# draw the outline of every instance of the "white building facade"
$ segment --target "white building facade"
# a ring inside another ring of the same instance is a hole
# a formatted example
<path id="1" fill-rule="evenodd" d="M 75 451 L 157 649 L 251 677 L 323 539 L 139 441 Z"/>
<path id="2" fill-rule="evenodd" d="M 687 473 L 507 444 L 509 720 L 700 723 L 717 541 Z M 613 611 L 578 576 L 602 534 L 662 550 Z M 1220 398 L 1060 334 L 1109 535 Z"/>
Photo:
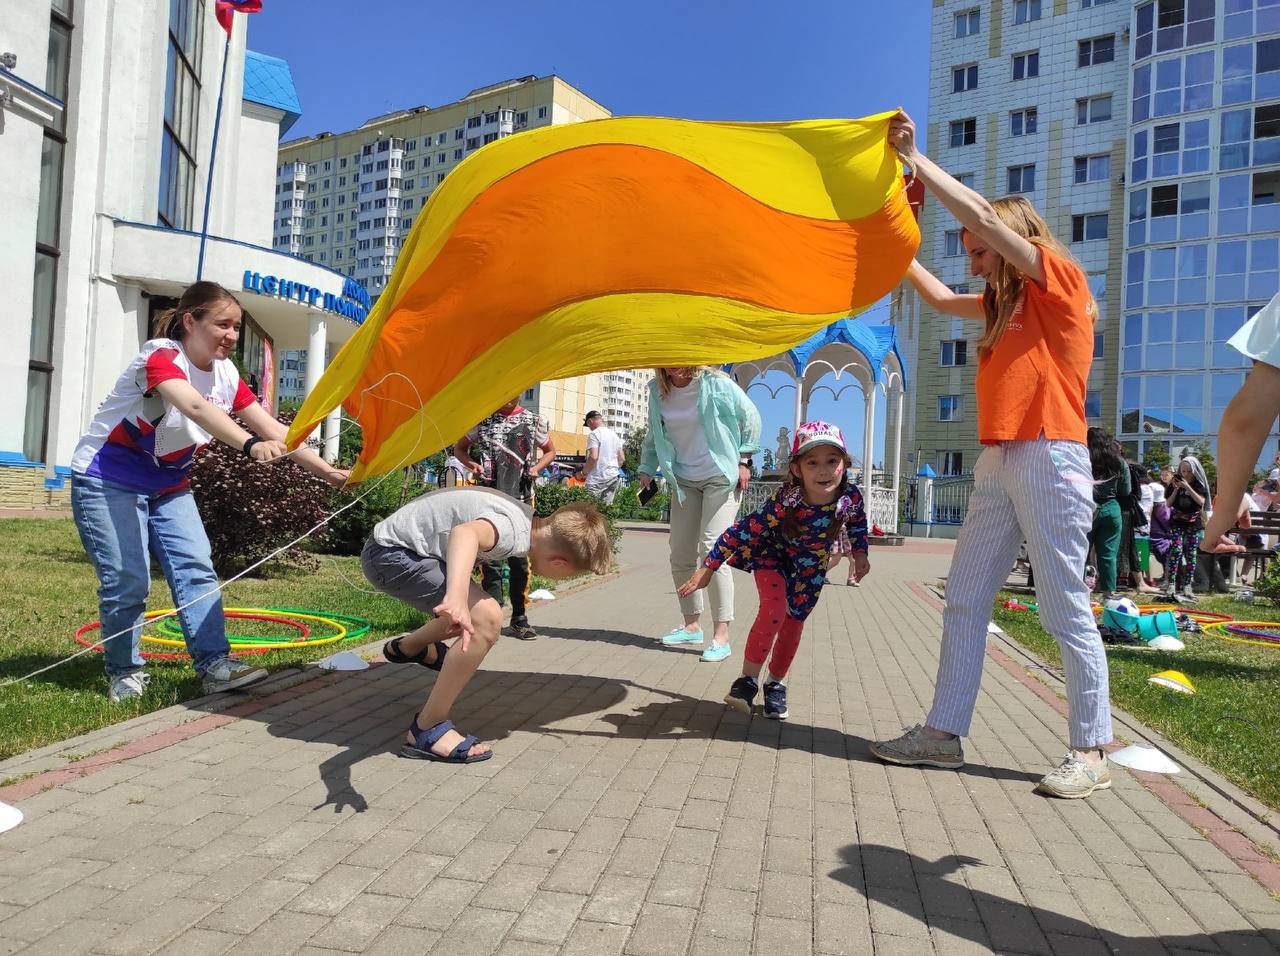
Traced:
<path id="1" fill-rule="evenodd" d="M 653 369 L 632 369 L 603 373 L 602 380 L 603 401 L 600 408 L 606 424 L 625 440 L 633 430 L 647 426 L 648 404 L 648 384 L 654 377 Z"/>
<path id="2" fill-rule="evenodd" d="M 13 54 L 0 69 L 4 116 L 0 131 L 0 206 L 6 213 L 0 236 L 0 278 L 9 295 L 0 401 L 12 411 L 0 420 L 0 507 L 60 506 L 67 501 L 70 454 L 97 406 L 146 337 L 154 314 L 170 305 L 196 277 L 214 121 L 226 47 L 225 93 L 203 259 L 203 278 L 221 283 L 238 296 L 247 313 L 239 363 L 269 403 L 276 373 L 273 355 L 294 347 L 329 352 L 353 333 L 364 306 L 346 276 L 273 250 L 270 215 L 278 138 L 298 112 L 286 63 L 245 53 L 246 16 L 237 14 L 230 45 L 205 0 L 31 0 L 6 8 L 4 52 Z"/>
<path id="3" fill-rule="evenodd" d="M 1280 4 L 1274 0 L 1161 0 L 1133 6 L 1124 303 L 1118 435 L 1131 453 L 1146 455 L 1154 445 L 1175 458 L 1203 441 L 1214 449 L 1224 409 L 1243 381 L 1249 363 L 1225 341 L 1280 289 Z M 1263 458 L 1269 461 L 1280 438 L 1277 432 Z"/>

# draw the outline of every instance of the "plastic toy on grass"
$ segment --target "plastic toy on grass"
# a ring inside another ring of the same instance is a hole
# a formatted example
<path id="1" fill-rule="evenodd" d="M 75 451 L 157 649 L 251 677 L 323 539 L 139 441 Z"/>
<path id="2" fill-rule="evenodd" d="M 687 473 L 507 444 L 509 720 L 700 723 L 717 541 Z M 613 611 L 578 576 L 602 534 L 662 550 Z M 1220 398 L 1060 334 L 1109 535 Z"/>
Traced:
<path id="1" fill-rule="evenodd" d="M 1148 678 L 1148 683 L 1184 694 L 1192 695 L 1196 693 L 1195 687 L 1183 673 L 1173 670 L 1167 670 L 1154 674 Z"/>
<path id="2" fill-rule="evenodd" d="M 1003 602 L 1003 608 L 1007 610 L 1024 611 L 1038 611 L 1038 605 L 1031 602 L 1021 602 L 1011 599 L 1009 599 Z"/>

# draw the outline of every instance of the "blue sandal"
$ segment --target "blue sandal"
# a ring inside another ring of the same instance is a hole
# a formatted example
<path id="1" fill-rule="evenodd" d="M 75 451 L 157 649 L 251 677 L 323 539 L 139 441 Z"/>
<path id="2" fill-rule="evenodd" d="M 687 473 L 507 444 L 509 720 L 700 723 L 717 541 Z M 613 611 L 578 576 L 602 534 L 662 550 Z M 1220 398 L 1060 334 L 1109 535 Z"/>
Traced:
<path id="1" fill-rule="evenodd" d="M 414 737 L 414 744 L 403 744 L 399 754 L 404 757 L 442 762 L 469 764 L 489 759 L 493 754 L 491 750 L 481 754 L 472 755 L 467 752 L 480 741 L 474 736 L 468 735 L 448 754 L 444 756 L 437 754 L 430 749 L 441 737 L 454 728 L 453 722 L 447 719 L 425 730 L 418 726 L 415 715 L 411 723 L 410 731 Z"/>
<path id="2" fill-rule="evenodd" d="M 388 662 L 397 664 L 414 663 L 432 670 L 439 672 L 443 665 L 449 646 L 442 641 L 433 643 L 437 650 L 436 658 L 433 662 L 426 660 L 430 644 L 416 655 L 408 655 L 401 651 L 400 643 L 406 635 L 401 635 L 387 642 L 382 649 L 382 653 Z"/>

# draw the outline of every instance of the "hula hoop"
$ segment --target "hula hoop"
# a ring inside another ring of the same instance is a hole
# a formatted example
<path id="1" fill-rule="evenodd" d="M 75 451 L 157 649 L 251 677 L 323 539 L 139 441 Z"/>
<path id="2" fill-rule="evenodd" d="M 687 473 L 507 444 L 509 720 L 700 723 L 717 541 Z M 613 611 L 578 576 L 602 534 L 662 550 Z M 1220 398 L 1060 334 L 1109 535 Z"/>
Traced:
<path id="1" fill-rule="evenodd" d="M 104 646 L 100 643 L 96 643 L 84 637 L 86 633 L 101 627 L 101 621 L 95 621 L 77 628 L 73 636 L 77 643 L 82 646 L 102 651 Z M 184 652 L 177 653 L 148 652 L 144 651 L 139 653 L 143 659 L 152 660 L 190 660 L 189 655 Z M 254 654 L 264 653 L 272 649 L 270 645 L 259 648 L 232 648 L 230 656 L 246 656 Z M 149 620 L 164 615 L 165 611 L 149 611 L 144 614 L 144 620 Z"/>
<path id="2" fill-rule="evenodd" d="M 1269 638 L 1261 640 L 1256 640 L 1229 636 L 1220 632 L 1230 624 L 1246 627 L 1267 626 L 1277 626 L 1277 622 L 1267 621 L 1235 621 L 1231 622 L 1221 621 L 1204 625 L 1203 632 L 1215 638 L 1228 642 L 1254 646 L 1274 648 L 1280 646 L 1280 640 Z"/>
<path id="3" fill-rule="evenodd" d="M 1248 637 L 1266 641 L 1280 643 L 1280 633 L 1276 633 L 1276 629 L 1280 629 L 1280 622 L 1274 622 L 1270 624 L 1271 631 L 1260 631 L 1250 630 L 1246 625 L 1257 627 L 1263 626 L 1257 622 L 1232 622 L 1224 627 L 1228 632 L 1241 637 Z"/>
<path id="4" fill-rule="evenodd" d="M 310 628 L 304 623 L 282 616 L 276 616 L 255 610 L 255 613 L 226 613 L 225 616 L 243 619 L 250 619 L 282 624 L 291 627 L 300 632 L 300 640 L 306 640 L 311 634 Z M 228 641 L 231 645 L 247 644 L 276 643 L 290 639 L 287 637 L 278 637 L 274 635 L 240 635 L 226 634 Z M 174 616 L 162 618 L 156 626 L 157 632 L 169 638 L 183 638 L 180 624 Z M 144 635 L 142 640 L 152 640 L 152 636 Z M 272 609 L 260 609 L 266 611 Z"/>
<path id="5" fill-rule="evenodd" d="M 347 637 L 350 631 L 341 621 L 322 615 L 297 611 L 289 611 L 291 616 L 304 619 L 317 621 L 338 628 L 338 633 L 316 640 L 274 641 L 252 641 L 242 642 L 235 646 L 247 648 L 261 648 L 261 652 L 274 649 L 321 646 L 337 642 Z M 165 646 L 185 647 L 186 642 L 158 637 L 150 637 L 149 642 Z M 241 614 L 256 614 L 260 609 L 249 608 L 233 608 L 224 610 L 225 616 L 237 616 Z M 155 613 L 158 615 L 171 613 L 173 609 L 166 609 Z"/>
<path id="6" fill-rule="evenodd" d="M 361 637 L 368 633 L 371 628 L 371 623 L 366 619 L 357 616 L 341 614 L 334 612 L 324 612 L 301 608 L 274 607 L 264 609 L 275 614 L 290 615 L 313 614 L 322 616 L 331 622 L 338 622 L 347 624 L 349 629 L 346 639 Z"/>

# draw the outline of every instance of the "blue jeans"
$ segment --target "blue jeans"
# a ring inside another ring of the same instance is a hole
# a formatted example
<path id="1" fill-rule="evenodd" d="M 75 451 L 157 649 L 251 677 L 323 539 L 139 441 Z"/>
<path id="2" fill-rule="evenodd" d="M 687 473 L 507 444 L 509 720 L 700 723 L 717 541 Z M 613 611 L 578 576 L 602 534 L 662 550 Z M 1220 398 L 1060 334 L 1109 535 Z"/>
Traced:
<path id="1" fill-rule="evenodd" d="M 186 490 L 160 496 L 148 495 L 99 478 L 74 474 L 71 497 L 73 514 L 82 542 L 96 570 L 100 585 L 98 592 L 102 639 L 119 634 L 104 645 L 105 670 L 109 677 L 125 676 L 143 668 L 139 640 L 150 583 L 150 556 L 154 553 L 170 586 L 176 606 L 183 609 L 177 615 L 195 671 L 201 673 L 215 661 L 229 654 L 218 578 L 212 566 L 210 546 L 191 492 Z"/>

